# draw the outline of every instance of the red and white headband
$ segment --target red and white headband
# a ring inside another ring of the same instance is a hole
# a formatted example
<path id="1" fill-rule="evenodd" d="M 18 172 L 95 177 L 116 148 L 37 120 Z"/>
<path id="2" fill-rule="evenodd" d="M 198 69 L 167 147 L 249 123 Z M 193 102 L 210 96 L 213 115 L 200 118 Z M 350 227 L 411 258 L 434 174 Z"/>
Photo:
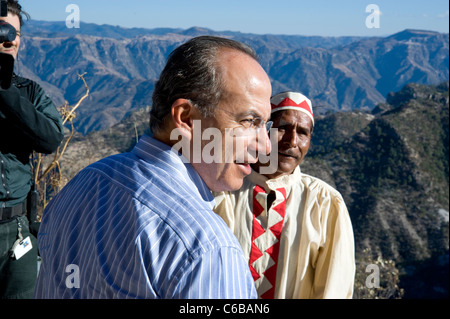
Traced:
<path id="1" fill-rule="evenodd" d="M 300 111 L 306 113 L 311 119 L 314 127 L 314 118 L 311 101 L 301 93 L 293 92 L 284 92 L 276 95 L 271 98 L 271 105 L 272 109 L 271 113 L 279 111 L 288 109 Z"/>

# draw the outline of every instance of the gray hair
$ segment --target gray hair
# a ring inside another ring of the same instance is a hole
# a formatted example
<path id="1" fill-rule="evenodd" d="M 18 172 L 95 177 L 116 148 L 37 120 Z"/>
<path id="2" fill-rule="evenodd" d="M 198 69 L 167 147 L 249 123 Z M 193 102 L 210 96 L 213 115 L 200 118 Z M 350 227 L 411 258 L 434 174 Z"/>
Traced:
<path id="1" fill-rule="evenodd" d="M 189 100 L 195 105 L 202 115 L 206 117 L 214 115 L 216 107 L 221 99 L 224 86 L 223 80 L 220 71 L 220 66 L 216 58 L 219 51 L 226 48 L 236 50 L 244 53 L 258 61 L 257 55 L 254 50 L 242 43 L 230 39 L 212 36 L 202 36 L 191 39 L 177 48 L 170 54 L 167 62 L 154 89 L 152 100 L 153 104 L 150 113 L 150 127 L 152 132 L 155 133 L 163 129 L 165 120 L 170 113 L 172 105 L 177 99 L 182 98 Z"/>

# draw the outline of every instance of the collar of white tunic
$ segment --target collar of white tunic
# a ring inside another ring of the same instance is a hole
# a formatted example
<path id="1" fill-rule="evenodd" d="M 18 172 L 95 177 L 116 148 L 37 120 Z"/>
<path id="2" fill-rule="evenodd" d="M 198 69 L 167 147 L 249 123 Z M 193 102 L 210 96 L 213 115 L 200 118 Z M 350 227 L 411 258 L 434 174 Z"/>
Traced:
<path id="1" fill-rule="evenodd" d="M 297 166 L 293 173 L 289 175 L 283 175 L 273 179 L 269 179 L 269 178 L 252 170 L 251 174 L 248 177 L 250 181 L 264 188 L 267 193 L 283 187 L 287 187 L 291 185 L 297 181 L 301 178 L 301 171 L 300 166 Z"/>

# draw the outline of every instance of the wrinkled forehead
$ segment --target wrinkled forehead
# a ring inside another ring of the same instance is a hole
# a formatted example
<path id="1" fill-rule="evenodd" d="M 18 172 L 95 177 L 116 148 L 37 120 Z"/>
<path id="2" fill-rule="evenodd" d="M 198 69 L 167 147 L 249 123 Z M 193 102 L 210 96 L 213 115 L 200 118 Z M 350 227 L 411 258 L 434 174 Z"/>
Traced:
<path id="1" fill-rule="evenodd" d="M 264 119 L 269 119 L 271 110 L 270 104 L 271 88 L 270 79 L 258 62 L 251 57 L 240 52 L 232 51 L 223 51 L 220 56 L 221 69 L 223 85 L 223 91 L 222 102 L 227 105 L 229 111 L 236 112 L 254 112 Z"/>
<path id="2" fill-rule="evenodd" d="M 281 110 L 271 113 L 271 119 L 274 123 L 273 126 L 276 127 L 280 125 L 294 125 L 311 128 L 313 125 L 311 118 L 308 114 L 300 110 L 288 109 Z"/>

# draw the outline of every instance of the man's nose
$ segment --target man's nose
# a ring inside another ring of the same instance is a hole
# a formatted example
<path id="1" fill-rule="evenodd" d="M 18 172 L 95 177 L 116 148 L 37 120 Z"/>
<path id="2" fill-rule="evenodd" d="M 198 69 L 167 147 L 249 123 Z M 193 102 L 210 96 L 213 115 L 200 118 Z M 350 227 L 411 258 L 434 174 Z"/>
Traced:
<path id="1" fill-rule="evenodd" d="M 265 129 L 260 129 L 257 134 L 256 138 L 255 149 L 259 154 L 263 154 L 266 155 L 270 154 L 272 147 L 269 135 L 269 132 Z"/>
<path id="2" fill-rule="evenodd" d="M 284 142 L 290 146 L 291 148 L 296 147 L 298 146 L 298 142 L 299 142 L 298 136 L 294 130 L 293 130 L 286 132 L 284 135 Z"/>

